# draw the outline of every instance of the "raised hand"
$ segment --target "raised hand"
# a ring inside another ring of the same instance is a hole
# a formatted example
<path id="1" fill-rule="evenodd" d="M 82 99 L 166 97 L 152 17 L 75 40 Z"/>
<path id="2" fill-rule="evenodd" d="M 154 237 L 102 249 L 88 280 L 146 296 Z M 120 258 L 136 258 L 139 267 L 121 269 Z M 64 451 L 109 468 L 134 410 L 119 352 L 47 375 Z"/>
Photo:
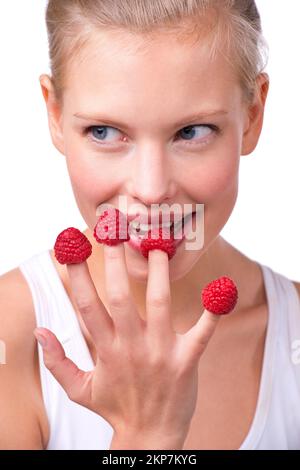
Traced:
<path id="1" fill-rule="evenodd" d="M 107 311 L 98 295 L 90 274 L 86 261 L 75 264 L 67 264 L 71 287 L 78 309 L 91 336 L 97 353 L 97 358 L 94 370 L 86 372 L 79 369 L 65 354 L 63 348 L 52 331 L 42 328 L 34 330 L 38 339 L 38 333 L 45 337 L 47 342 L 43 349 L 43 356 L 45 365 L 64 389 L 71 400 L 97 413 L 110 423 L 115 432 L 112 448 L 181 449 L 184 443 L 196 405 L 198 389 L 198 362 L 216 327 L 220 316 L 205 310 L 196 324 L 183 336 L 173 331 L 171 321 L 171 305 L 168 254 L 159 250 L 149 251 L 148 264 L 148 275 L 146 297 L 146 320 L 142 319 L 135 305 L 130 290 L 123 243 L 115 246 L 104 246 L 105 285 L 109 307 Z"/>

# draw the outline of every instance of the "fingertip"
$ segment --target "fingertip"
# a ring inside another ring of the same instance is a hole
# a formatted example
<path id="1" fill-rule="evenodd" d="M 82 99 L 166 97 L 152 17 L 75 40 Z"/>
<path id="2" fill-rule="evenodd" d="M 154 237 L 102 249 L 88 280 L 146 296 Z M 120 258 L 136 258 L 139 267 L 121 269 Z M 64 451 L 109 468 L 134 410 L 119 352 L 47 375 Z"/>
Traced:
<path id="1" fill-rule="evenodd" d="M 33 332 L 34 333 L 47 335 L 49 330 L 43 327 L 36 327 Z"/>
<path id="2" fill-rule="evenodd" d="M 47 347 L 48 339 L 46 332 L 45 334 L 45 329 L 40 328 L 36 328 L 33 332 L 36 339 L 43 348 L 46 347 Z"/>

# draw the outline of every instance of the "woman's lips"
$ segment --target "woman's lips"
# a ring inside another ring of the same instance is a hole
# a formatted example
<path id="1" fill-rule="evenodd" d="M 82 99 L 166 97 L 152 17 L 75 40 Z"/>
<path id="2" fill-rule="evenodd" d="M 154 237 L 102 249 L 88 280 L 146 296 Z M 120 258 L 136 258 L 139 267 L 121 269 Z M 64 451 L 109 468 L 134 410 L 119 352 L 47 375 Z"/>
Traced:
<path id="1" fill-rule="evenodd" d="M 196 213 L 192 213 L 192 217 L 190 214 L 183 219 L 183 224 L 178 224 L 174 234 L 172 228 L 170 228 L 170 236 L 173 236 L 176 248 L 182 243 L 185 238 L 185 235 L 189 232 L 193 225 L 193 221 Z M 141 245 L 142 241 L 147 235 L 147 233 L 139 236 L 136 230 L 129 231 L 130 239 L 127 243 L 134 249 L 141 252 Z"/>

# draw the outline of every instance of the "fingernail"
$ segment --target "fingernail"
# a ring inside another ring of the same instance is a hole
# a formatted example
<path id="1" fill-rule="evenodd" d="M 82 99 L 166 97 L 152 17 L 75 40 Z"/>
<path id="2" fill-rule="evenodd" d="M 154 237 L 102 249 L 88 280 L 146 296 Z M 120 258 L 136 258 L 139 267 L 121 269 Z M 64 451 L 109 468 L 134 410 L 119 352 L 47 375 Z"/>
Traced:
<path id="1" fill-rule="evenodd" d="M 47 345 L 47 338 L 41 333 L 37 331 L 35 331 L 34 334 L 37 340 L 42 347 L 46 347 Z"/>

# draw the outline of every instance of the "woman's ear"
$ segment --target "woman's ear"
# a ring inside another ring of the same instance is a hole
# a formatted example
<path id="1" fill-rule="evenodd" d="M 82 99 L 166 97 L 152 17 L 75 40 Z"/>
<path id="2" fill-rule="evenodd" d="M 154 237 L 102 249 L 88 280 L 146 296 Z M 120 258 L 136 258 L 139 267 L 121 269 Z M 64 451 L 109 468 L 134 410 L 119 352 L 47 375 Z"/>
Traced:
<path id="1" fill-rule="evenodd" d="M 57 150 L 64 155 L 64 149 L 63 132 L 61 123 L 62 113 L 61 107 L 57 101 L 55 95 L 53 84 L 51 79 L 48 75 L 44 74 L 39 77 L 39 79 L 44 99 L 46 104 L 48 117 L 48 123 L 52 141 Z"/>
<path id="2" fill-rule="evenodd" d="M 261 73 L 257 78 L 257 90 L 253 102 L 248 106 L 246 114 L 246 120 L 247 124 L 243 135 L 242 146 L 242 150 L 241 155 L 247 155 L 253 152 L 257 145 L 261 132 L 263 124 L 264 113 L 265 105 L 268 93 L 269 87 L 269 76 L 265 73 Z"/>

